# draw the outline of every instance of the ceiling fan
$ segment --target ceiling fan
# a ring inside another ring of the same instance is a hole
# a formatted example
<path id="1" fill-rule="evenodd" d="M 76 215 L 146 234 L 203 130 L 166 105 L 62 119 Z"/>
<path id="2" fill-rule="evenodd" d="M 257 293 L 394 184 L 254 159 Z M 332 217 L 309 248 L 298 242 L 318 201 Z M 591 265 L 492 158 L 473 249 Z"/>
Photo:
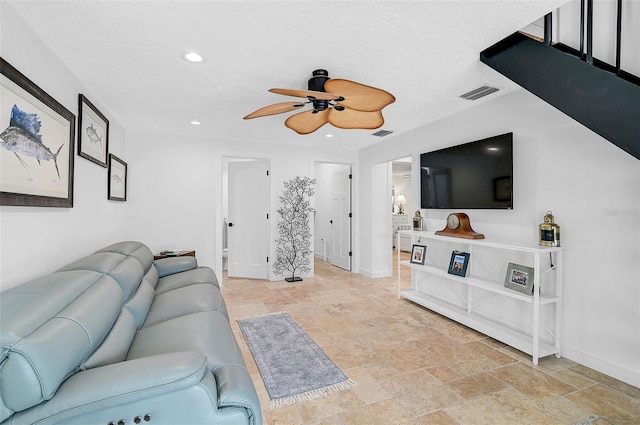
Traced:
<path id="1" fill-rule="evenodd" d="M 259 109 L 245 116 L 244 119 L 249 119 L 288 112 L 302 108 L 307 104 L 313 104 L 313 109 L 298 113 L 291 116 L 284 122 L 286 126 L 300 134 L 309 134 L 315 131 L 328 122 L 337 128 L 352 129 L 375 129 L 381 127 L 384 121 L 381 111 L 384 107 L 394 102 L 396 97 L 386 91 L 344 79 L 330 79 L 325 69 L 314 70 L 308 82 L 308 90 L 300 90 L 271 88 L 270 92 L 283 95 L 306 98 L 306 102 L 301 101 L 276 103 Z"/>

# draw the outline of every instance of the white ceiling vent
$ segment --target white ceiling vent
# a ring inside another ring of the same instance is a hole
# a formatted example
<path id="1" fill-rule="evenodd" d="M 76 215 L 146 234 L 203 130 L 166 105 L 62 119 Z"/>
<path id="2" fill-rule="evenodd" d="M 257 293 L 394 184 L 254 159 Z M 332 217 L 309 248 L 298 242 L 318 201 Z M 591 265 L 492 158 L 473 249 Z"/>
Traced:
<path id="1" fill-rule="evenodd" d="M 476 100 L 480 98 L 488 95 L 498 91 L 499 89 L 495 87 L 487 86 L 483 86 L 468 92 L 460 96 L 462 98 L 468 100 Z"/>
<path id="2" fill-rule="evenodd" d="M 372 135 L 380 137 L 383 137 L 393 133 L 393 131 L 385 130 L 380 130 L 376 132 L 372 134 Z"/>

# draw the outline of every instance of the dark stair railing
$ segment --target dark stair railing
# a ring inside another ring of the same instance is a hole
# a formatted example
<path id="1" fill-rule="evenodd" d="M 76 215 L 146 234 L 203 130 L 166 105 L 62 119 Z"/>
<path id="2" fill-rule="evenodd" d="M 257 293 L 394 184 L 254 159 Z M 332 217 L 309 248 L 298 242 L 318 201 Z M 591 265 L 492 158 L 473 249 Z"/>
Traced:
<path id="1" fill-rule="evenodd" d="M 480 60 L 537 96 L 640 160 L 640 78 L 620 69 L 621 0 L 618 1 L 616 65 L 612 66 L 592 57 L 593 34 L 593 12 L 592 0 L 587 0 L 586 21 L 586 52 L 584 48 L 584 34 L 581 33 L 580 52 L 561 43 L 551 44 L 551 15 L 545 17 L 545 42 L 539 42 L 522 33 L 515 33 L 480 53 Z M 581 31 L 584 27 L 584 0 L 582 0 Z"/>

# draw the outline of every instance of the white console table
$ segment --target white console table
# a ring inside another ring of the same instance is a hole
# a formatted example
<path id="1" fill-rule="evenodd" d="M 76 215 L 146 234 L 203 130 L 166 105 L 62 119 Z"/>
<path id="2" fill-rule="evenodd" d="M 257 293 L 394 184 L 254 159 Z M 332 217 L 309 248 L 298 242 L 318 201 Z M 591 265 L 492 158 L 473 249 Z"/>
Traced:
<path id="1" fill-rule="evenodd" d="M 534 364 L 538 365 L 538 359 L 550 355 L 560 356 L 560 332 L 562 281 L 562 247 L 530 247 L 497 243 L 487 239 L 475 240 L 436 235 L 432 232 L 398 231 L 398 248 L 401 234 L 410 236 L 413 244 L 427 245 L 425 265 L 416 264 L 398 259 L 398 298 L 404 298 L 445 316 L 495 339 L 531 355 Z M 534 283 L 532 296 L 504 287 L 504 281 L 509 262 L 534 268 Z M 466 278 L 448 273 L 449 261 L 453 250 L 471 253 Z M 411 285 L 409 289 L 402 290 L 400 267 L 411 267 Z"/>

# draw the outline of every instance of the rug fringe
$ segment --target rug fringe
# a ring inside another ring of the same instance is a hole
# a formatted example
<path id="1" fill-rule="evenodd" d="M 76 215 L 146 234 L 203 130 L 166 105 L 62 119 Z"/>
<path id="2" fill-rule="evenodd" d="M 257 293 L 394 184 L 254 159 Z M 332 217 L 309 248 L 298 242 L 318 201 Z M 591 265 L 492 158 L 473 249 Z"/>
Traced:
<path id="1" fill-rule="evenodd" d="M 240 322 L 240 321 L 252 319 L 269 316 L 281 315 L 285 314 L 289 314 L 289 312 L 287 311 L 280 311 L 278 312 L 277 312 L 261 314 L 253 316 L 245 317 L 238 319 L 236 319 L 236 322 Z"/>
<path id="2" fill-rule="evenodd" d="M 292 405 L 298 402 L 316 399 L 322 397 L 341 391 L 350 389 L 358 385 L 355 381 L 348 379 L 344 381 L 327 387 L 326 387 L 310 391 L 293 396 L 270 401 L 269 409 L 275 409 L 287 405 Z"/>

